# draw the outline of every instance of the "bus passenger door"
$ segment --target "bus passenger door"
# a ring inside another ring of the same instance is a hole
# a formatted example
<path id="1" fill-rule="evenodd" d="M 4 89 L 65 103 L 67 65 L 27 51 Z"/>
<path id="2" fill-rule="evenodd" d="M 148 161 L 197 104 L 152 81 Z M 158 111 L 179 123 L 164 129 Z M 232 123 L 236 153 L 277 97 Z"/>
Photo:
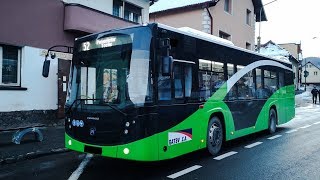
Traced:
<path id="1" fill-rule="evenodd" d="M 188 119 L 198 108 L 200 104 L 193 103 L 189 103 L 189 99 L 191 95 L 192 81 L 192 68 L 193 64 L 192 62 L 188 63 L 188 61 L 183 62 L 175 61 L 174 64 L 172 76 L 171 78 L 159 76 L 158 85 L 158 92 L 159 106 L 158 110 L 159 116 L 159 124 L 160 132 L 165 131 L 165 133 L 162 133 L 159 138 L 159 159 L 165 159 L 175 157 L 195 150 L 199 145 L 198 141 L 194 141 L 192 135 L 194 131 L 193 127 L 189 124 L 186 123 L 186 119 Z M 189 136 L 185 136 L 187 133 Z"/>

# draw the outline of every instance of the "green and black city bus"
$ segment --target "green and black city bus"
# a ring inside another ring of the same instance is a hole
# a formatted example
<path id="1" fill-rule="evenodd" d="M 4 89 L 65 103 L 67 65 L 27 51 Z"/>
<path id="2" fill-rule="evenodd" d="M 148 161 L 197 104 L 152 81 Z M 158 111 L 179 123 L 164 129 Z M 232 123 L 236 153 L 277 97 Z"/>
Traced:
<path id="1" fill-rule="evenodd" d="M 260 131 L 267 130 L 271 133 L 276 132 L 276 126 L 287 122 L 295 116 L 294 101 L 294 90 L 292 65 L 288 62 L 270 58 L 216 39 L 211 37 L 174 28 L 164 25 L 154 23 L 145 25 L 107 31 L 86 36 L 75 40 L 66 107 L 65 136 L 65 144 L 67 148 L 75 151 L 98 154 L 107 157 L 141 161 L 155 161 L 169 159 L 198 150 L 205 148 L 213 155 L 217 154 L 220 150 L 223 142 Z"/>

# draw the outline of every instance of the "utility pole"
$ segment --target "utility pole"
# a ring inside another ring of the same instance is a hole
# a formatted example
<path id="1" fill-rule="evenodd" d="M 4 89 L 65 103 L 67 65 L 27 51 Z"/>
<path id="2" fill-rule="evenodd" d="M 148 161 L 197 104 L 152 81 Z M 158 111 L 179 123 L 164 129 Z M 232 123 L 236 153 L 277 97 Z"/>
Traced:
<path id="1" fill-rule="evenodd" d="M 306 69 L 307 64 L 306 61 L 306 57 L 305 60 L 305 69 L 304 73 L 305 81 L 305 86 L 304 91 L 306 91 L 306 79 L 308 75 Z"/>

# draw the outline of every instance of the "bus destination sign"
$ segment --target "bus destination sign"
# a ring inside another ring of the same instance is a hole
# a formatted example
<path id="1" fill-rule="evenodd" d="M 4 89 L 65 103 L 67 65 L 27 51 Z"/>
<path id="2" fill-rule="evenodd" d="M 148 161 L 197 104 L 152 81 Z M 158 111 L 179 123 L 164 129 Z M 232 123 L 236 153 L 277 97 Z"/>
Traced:
<path id="1" fill-rule="evenodd" d="M 127 44 L 132 43 L 131 39 L 129 35 L 119 35 L 117 36 L 111 36 L 98 39 L 93 40 L 91 41 L 87 41 L 80 44 L 79 52 L 80 51 L 88 51 L 94 49 L 106 48 L 119 45 Z"/>

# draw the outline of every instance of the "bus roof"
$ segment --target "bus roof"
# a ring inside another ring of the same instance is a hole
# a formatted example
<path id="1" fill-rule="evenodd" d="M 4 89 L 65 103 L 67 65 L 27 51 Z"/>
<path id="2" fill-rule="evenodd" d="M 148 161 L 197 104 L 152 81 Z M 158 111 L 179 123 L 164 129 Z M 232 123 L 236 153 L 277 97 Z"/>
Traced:
<path id="1" fill-rule="evenodd" d="M 102 33 L 104 33 L 118 30 L 127 29 L 140 27 L 144 27 L 150 24 L 158 24 L 158 27 L 172 31 L 178 33 L 186 35 L 200 39 L 207 41 L 224 46 L 237 50 L 252 54 L 269 59 L 270 59 L 291 65 L 293 64 L 287 61 L 266 56 L 256 52 L 252 51 L 236 46 L 231 42 L 227 40 L 208 34 L 202 32 L 188 27 L 178 28 L 159 23 L 145 23 L 147 24 L 139 25 L 134 25 L 129 27 L 113 29 L 105 31 L 95 33 L 75 39 L 76 40 L 80 40 L 87 37 L 93 36 Z"/>
<path id="2" fill-rule="evenodd" d="M 206 35 L 206 36 L 201 33 L 194 33 L 199 31 L 191 28 L 185 28 L 179 29 L 181 28 L 175 28 L 164 24 L 158 23 L 158 27 L 169 30 L 175 32 L 193 37 L 218 44 L 224 46 L 231 48 L 248 53 L 256 55 L 262 57 L 266 57 L 264 58 L 270 59 L 291 65 L 291 63 L 287 61 L 266 56 L 259 53 L 242 48 L 234 45 L 234 44 L 227 40 L 220 40 L 223 38 L 218 38 L 212 35 Z M 193 30 L 190 30 L 191 29 Z"/>

